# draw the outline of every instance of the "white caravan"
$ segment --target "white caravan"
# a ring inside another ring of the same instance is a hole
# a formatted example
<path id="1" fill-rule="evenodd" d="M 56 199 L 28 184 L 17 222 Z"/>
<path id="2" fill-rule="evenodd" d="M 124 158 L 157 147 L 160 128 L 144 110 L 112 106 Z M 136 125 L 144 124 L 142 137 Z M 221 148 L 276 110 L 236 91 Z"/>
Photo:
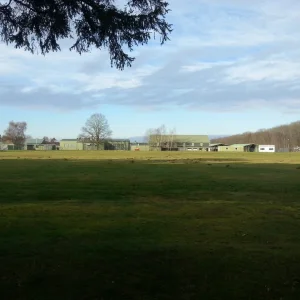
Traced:
<path id="1" fill-rule="evenodd" d="M 259 145 L 259 149 L 258 150 L 259 152 L 263 152 L 274 153 L 275 151 L 275 145 Z"/>

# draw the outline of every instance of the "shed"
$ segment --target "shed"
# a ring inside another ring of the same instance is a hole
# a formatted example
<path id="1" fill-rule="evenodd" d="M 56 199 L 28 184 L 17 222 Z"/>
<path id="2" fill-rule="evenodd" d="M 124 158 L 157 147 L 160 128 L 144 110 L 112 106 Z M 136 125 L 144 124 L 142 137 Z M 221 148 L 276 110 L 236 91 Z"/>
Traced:
<path id="1" fill-rule="evenodd" d="M 25 140 L 25 150 L 45 150 L 43 149 L 39 149 L 42 147 L 43 139 L 36 139 L 30 138 Z"/>
<path id="2" fill-rule="evenodd" d="M 270 153 L 274 153 L 276 148 L 275 149 L 275 145 L 259 145 L 258 150 L 259 152 Z"/>
<path id="3" fill-rule="evenodd" d="M 258 150 L 258 148 L 256 144 L 251 144 L 252 143 L 248 144 L 234 144 L 227 146 L 220 146 L 218 147 L 218 151 L 223 152 L 257 152 Z"/>
<path id="4" fill-rule="evenodd" d="M 210 151 L 215 152 L 217 152 L 218 151 L 218 147 L 222 146 L 226 146 L 226 144 L 222 143 L 214 143 L 209 145 Z"/>

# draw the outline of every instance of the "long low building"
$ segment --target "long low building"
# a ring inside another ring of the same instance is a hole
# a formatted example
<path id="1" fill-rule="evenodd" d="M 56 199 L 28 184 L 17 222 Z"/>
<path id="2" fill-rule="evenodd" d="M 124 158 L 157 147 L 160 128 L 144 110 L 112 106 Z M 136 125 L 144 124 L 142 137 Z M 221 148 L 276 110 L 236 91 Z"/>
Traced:
<path id="1" fill-rule="evenodd" d="M 97 149 L 97 145 L 95 143 L 87 142 L 82 141 L 78 139 L 62 139 L 60 142 L 60 150 L 124 150 L 128 151 L 131 149 L 130 146 L 130 140 L 126 139 L 110 139 L 102 142 L 100 145 L 99 149 Z"/>
<path id="2" fill-rule="evenodd" d="M 224 152 L 261 152 L 270 153 L 275 152 L 275 145 L 259 145 L 251 143 L 247 144 L 239 144 L 225 145 L 221 145 L 217 147 L 217 151 Z"/>
<path id="3" fill-rule="evenodd" d="M 210 143 L 208 135 L 149 135 L 149 150 L 152 151 L 209 151 L 209 147 Z"/>
<path id="4" fill-rule="evenodd" d="M 258 152 L 258 146 L 255 144 L 251 144 L 252 143 L 248 144 L 235 144 L 224 146 L 219 146 L 218 149 L 219 152 Z"/>

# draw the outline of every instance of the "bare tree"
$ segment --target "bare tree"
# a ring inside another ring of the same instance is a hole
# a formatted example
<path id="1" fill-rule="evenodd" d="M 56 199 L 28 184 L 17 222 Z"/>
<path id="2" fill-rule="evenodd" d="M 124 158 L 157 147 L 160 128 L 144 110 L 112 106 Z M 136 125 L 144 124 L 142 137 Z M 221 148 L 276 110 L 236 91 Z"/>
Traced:
<path id="1" fill-rule="evenodd" d="M 174 137 L 176 134 L 176 129 L 174 128 L 170 129 L 169 128 L 168 139 L 168 147 L 170 151 L 173 147 L 174 143 Z"/>
<path id="2" fill-rule="evenodd" d="M 82 127 L 82 132 L 79 137 L 80 139 L 93 144 L 96 146 L 97 150 L 99 150 L 101 144 L 111 137 L 112 132 L 106 118 L 103 114 L 93 114 L 86 122 L 84 127 Z"/>
<path id="3" fill-rule="evenodd" d="M 47 136 L 44 136 L 43 138 L 43 142 L 42 143 L 44 144 L 48 144 L 50 140 Z"/>
<path id="4" fill-rule="evenodd" d="M 11 121 L 9 124 L 8 128 L 4 131 L 5 139 L 11 141 L 18 149 L 22 149 L 24 147 L 25 141 L 26 138 L 25 133 L 27 129 L 27 123 L 25 122 L 18 122 Z"/>
<path id="5" fill-rule="evenodd" d="M 149 144 L 150 142 L 150 138 L 152 134 L 153 136 L 153 129 L 147 129 L 144 136 L 143 140 L 144 142 Z"/>
<path id="6" fill-rule="evenodd" d="M 43 54 L 61 49 L 59 44 L 63 38 L 75 41 L 69 50 L 74 50 L 80 54 L 88 51 L 92 48 L 101 49 L 105 48 L 109 51 L 111 63 L 119 69 L 130 66 L 134 59 L 124 52 L 124 48 L 132 51 L 134 46 L 146 44 L 155 34 L 161 37 L 161 44 L 168 40 L 172 25 L 164 20 L 169 11 L 167 2 L 163 0 L 126 0 L 125 6 L 117 5 L 115 0 L 7 0 L 0 2 L 0 40 L 8 44 L 12 44 L 17 48 L 23 48 L 33 53 L 39 51 Z"/>
<path id="7" fill-rule="evenodd" d="M 154 149 L 157 148 L 164 148 L 169 150 L 173 147 L 174 137 L 174 136 L 176 132 L 175 128 L 171 129 L 169 129 L 164 125 L 162 125 L 156 128 L 148 129 L 146 132 L 146 138 L 149 144 L 150 148 Z"/>
<path id="8" fill-rule="evenodd" d="M 282 148 L 286 150 L 289 149 L 299 149 L 296 147 L 300 147 L 300 121 L 297 121 L 290 124 L 284 125 L 279 126 L 268 129 L 261 129 L 255 132 L 246 132 L 244 133 L 217 139 L 211 141 L 212 143 L 217 142 L 221 142 L 226 144 L 243 143 L 267 144 L 276 145 L 277 150 L 278 149 Z"/>

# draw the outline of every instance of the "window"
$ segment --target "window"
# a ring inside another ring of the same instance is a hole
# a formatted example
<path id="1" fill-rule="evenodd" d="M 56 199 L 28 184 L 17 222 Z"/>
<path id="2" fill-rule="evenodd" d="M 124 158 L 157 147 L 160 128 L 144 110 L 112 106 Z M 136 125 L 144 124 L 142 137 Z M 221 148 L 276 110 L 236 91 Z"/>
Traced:
<path id="1" fill-rule="evenodd" d="M 269 148 L 270 151 L 273 151 L 275 149 L 273 148 Z"/>
<path id="2" fill-rule="evenodd" d="M 226 147 L 226 151 L 227 150 L 230 148 Z"/>
<path id="3" fill-rule="evenodd" d="M 261 151 L 262 149 L 262 151 L 266 149 L 264 148 L 260 148 Z"/>
<path id="4" fill-rule="evenodd" d="M 235 148 L 235 150 L 238 150 L 238 148 Z"/>

